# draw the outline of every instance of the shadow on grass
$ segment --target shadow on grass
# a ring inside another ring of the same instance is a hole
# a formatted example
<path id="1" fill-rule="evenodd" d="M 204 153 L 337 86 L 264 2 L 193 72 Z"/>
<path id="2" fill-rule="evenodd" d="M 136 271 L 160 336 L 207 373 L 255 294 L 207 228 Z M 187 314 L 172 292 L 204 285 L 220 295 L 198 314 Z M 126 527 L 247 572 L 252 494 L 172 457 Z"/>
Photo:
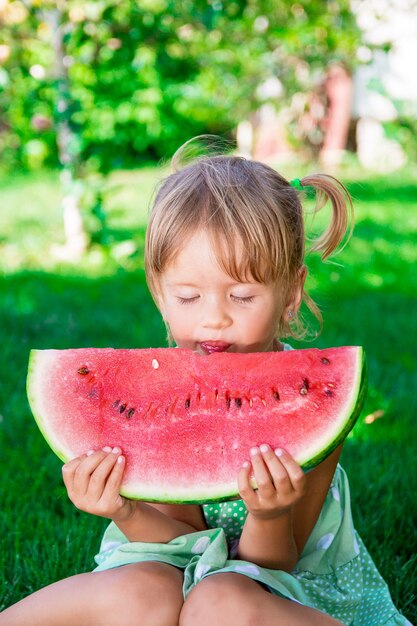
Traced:
<path id="1" fill-rule="evenodd" d="M 417 456 L 417 371 L 415 358 L 417 330 L 417 298 L 416 225 L 410 205 L 416 202 L 417 184 L 396 185 L 382 179 L 376 183 L 352 182 L 349 187 L 355 199 L 366 202 L 398 202 L 401 219 L 388 220 L 387 216 L 394 206 L 379 219 L 377 206 L 358 223 L 352 241 L 339 259 L 344 267 L 330 264 L 324 266 L 315 256 L 308 259 L 311 293 L 323 310 L 324 333 L 310 346 L 363 345 L 368 357 L 370 386 L 364 413 L 344 447 L 342 462 L 350 475 L 354 516 L 359 530 L 390 587 L 397 606 L 403 609 L 410 620 L 415 619 L 416 560 L 417 532 L 416 528 Z M 115 268 L 111 247 L 104 253 L 109 259 L 108 276 L 88 277 L 91 268 L 80 268 L 79 275 L 73 274 L 24 271 L 0 277 L 0 346 L 2 369 L 0 380 L 0 448 L 5 452 L 0 487 L 0 518 L 4 531 L 0 543 L 0 607 L 53 580 L 93 568 L 92 556 L 97 549 L 101 531 L 107 523 L 76 511 L 67 498 L 60 476 L 60 462 L 49 449 L 30 414 L 25 387 L 28 357 L 30 348 L 113 347 L 144 347 L 165 345 L 165 329 L 148 292 L 141 264 L 142 236 L 123 226 L 110 225 L 108 235 L 115 244 L 134 240 L 138 251 L 125 261 L 129 271 Z M 379 412 L 383 415 L 371 424 L 364 423 L 363 415 Z M 32 229 L 34 220 L 28 219 L 24 229 Z M 51 235 L 39 227 L 43 237 Z"/>
<path id="2" fill-rule="evenodd" d="M 138 347 L 159 346 L 164 344 L 165 330 L 146 287 L 143 271 L 132 272 L 119 271 L 112 276 L 90 279 L 83 276 L 69 276 L 27 271 L 0 278 L 0 346 L 2 369 L 0 380 L 0 448 L 2 452 L 2 479 L 0 483 L 0 518 L 3 531 L 0 543 L 0 609 L 32 591 L 59 578 L 93 568 L 92 558 L 99 545 L 99 537 L 106 523 L 76 511 L 68 500 L 61 479 L 61 463 L 49 449 L 31 416 L 26 397 L 25 383 L 30 349 L 85 347 L 89 346 Z"/>
<path id="3" fill-rule="evenodd" d="M 110 276 L 93 278 L 27 271 L 0 278 L 0 324 L 3 371 L 0 382 L 1 399 L 0 443 L 5 459 L 0 490 L 2 509 L 1 516 L 5 532 L 0 540 L 0 585 L 4 590 L 0 604 L 7 605 L 34 590 L 59 578 L 93 568 L 92 556 L 96 551 L 105 522 L 80 513 L 69 503 L 61 481 L 60 463 L 48 448 L 31 417 L 26 398 L 25 382 L 29 349 L 84 347 L 144 347 L 165 345 L 165 330 L 147 289 L 143 270 L 130 271 L 118 271 Z M 417 518 L 415 495 L 417 489 L 415 468 L 417 402 L 413 391 L 417 388 L 414 352 L 409 336 L 417 337 L 417 317 L 409 318 L 409 311 L 416 302 L 414 296 L 369 289 L 358 280 L 354 289 L 343 280 L 332 285 L 325 312 L 325 331 L 314 346 L 363 344 L 368 354 L 370 377 L 370 391 L 364 413 L 383 409 L 384 417 L 371 425 L 365 425 L 361 419 L 353 437 L 347 441 L 342 461 L 351 475 L 354 509 L 359 530 L 393 591 L 394 600 L 412 619 L 410 577 L 407 573 L 417 545 L 417 532 L 412 520 Z"/>

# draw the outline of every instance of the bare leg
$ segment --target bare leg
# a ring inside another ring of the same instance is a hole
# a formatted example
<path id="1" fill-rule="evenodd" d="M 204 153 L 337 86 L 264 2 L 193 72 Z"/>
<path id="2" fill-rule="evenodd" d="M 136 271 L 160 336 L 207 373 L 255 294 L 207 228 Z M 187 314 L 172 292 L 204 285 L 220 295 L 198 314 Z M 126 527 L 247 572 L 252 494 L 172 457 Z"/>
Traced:
<path id="1" fill-rule="evenodd" d="M 166 564 L 153 562 L 138 563 L 100 572 L 85 573 L 65 579 L 40 590 L 0 613 L 0 626 L 110 626 L 178 626 L 178 621 L 183 602 L 182 586 L 183 576 L 181 571 Z"/>
<path id="2" fill-rule="evenodd" d="M 282 626 L 341 626 L 341 622 L 321 612 L 272 594 L 263 589 L 258 583 L 242 575 L 225 573 L 211 576 L 203 580 L 191 591 L 184 604 L 180 617 L 179 626 L 211 626 L 215 624 L 219 626 L 274 626 L 278 624 Z"/>

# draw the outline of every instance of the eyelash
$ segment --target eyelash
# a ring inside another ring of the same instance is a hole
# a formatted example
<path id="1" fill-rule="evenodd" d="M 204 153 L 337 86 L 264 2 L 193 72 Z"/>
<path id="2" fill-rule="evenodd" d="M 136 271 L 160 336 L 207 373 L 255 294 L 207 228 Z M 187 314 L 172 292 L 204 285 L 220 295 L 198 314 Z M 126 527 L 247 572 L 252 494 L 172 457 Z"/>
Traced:
<path id="1" fill-rule="evenodd" d="M 248 304 L 252 302 L 253 302 L 254 298 L 253 296 L 245 297 L 232 296 L 232 299 L 236 302 L 243 304 Z"/>
<path id="2" fill-rule="evenodd" d="M 180 304 L 184 304 L 185 305 L 193 303 L 196 299 L 197 301 L 198 296 L 191 298 L 184 298 L 178 297 L 178 300 Z"/>
<path id="3" fill-rule="evenodd" d="M 253 296 L 245 297 L 231 296 L 232 299 L 236 302 L 242 304 L 249 304 L 253 302 L 254 298 Z M 185 305 L 191 304 L 197 300 L 199 296 L 197 296 L 190 298 L 186 298 L 178 297 L 178 300 L 180 304 Z"/>

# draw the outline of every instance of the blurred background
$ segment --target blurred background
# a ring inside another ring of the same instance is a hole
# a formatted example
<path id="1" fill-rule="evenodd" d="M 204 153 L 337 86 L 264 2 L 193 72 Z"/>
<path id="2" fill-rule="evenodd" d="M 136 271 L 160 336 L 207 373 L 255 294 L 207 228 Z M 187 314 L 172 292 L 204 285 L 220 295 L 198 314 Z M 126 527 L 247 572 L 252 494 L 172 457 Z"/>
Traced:
<path id="1" fill-rule="evenodd" d="M 60 464 L 40 435 L 26 401 L 25 380 L 30 349 L 92 346 L 141 347 L 166 345 L 165 330 L 147 290 L 143 267 L 143 245 L 148 209 L 156 183 L 169 171 L 169 157 L 188 138 L 205 132 L 231 141 L 237 154 L 266 161 L 290 179 L 318 169 L 340 177 L 353 195 L 356 218 L 354 237 L 335 262 L 324 265 L 313 255 L 308 255 L 308 289 L 323 311 L 324 332 L 305 347 L 355 344 L 365 346 L 369 367 L 369 390 L 365 410 L 344 448 L 342 462 L 350 475 L 355 523 L 405 616 L 417 620 L 417 397 L 417 170 L 417 0 L 209 0 L 66 0 L 0 0 L 0 464 L 0 609 L 37 588 L 66 575 L 91 569 L 105 522 L 76 511 L 68 501 L 60 478 Z M 308 232 L 322 228 L 329 216 L 319 215 Z M 306 193 L 307 210 L 313 201 Z"/>
<path id="2" fill-rule="evenodd" d="M 328 168 L 354 162 L 373 172 L 392 172 L 417 159 L 417 81 L 414 62 L 417 57 L 417 17 L 415 0 L 343 0 L 339 1 L 235 0 L 231 2 L 190 0 L 96 0 L 92 1 L 0 0 L 0 174 L 60 171 L 62 217 L 67 257 L 85 253 L 93 234 L 104 237 L 106 210 L 112 192 L 106 185 L 115 172 L 154 164 L 170 156 L 183 141 L 202 133 L 220 134 L 237 142 L 239 153 L 276 163 L 318 160 Z"/>

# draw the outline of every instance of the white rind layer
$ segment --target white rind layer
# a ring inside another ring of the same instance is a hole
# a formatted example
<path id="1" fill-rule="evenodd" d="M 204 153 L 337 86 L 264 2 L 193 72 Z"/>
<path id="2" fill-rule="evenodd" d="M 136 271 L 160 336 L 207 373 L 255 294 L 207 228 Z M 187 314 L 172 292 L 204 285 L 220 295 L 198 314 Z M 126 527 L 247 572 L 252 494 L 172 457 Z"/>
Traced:
<path id="1" fill-rule="evenodd" d="M 358 398 L 362 382 L 364 352 L 362 347 L 355 348 L 356 358 L 356 362 L 352 363 L 352 369 L 354 376 L 350 389 L 350 393 L 347 395 L 345 403 L 341 405 L 338 419 L 333 421 L 333 428 L 328 428 L 322 438 L 317 438 L 309 447 L 305 448 L 305 452 L 297 458 L 297 462 L 302 466 L 309 460 L 321 454 L 336 438 L 340 432 L 342 432 L 349 422 L 358 400 Z"/>
<path id="2" fill-rule="evenodd" d="M 43 436 L 57 456 L 64 462 L 71 460 L 74 456 L 73 451 L 65 446 L 54 431 L 52 431 L 45 418 L 49 413 L 48 407 L 43 402 L 44 396 L 37 391 L 42 387 L 43 380 L 47 379 L 49 372 L 56 362 L 57 354 L 61 351 L 55 350 L 31 350 L 29 360 L 27 384 L 27 394 L 33 415 Z"/>

